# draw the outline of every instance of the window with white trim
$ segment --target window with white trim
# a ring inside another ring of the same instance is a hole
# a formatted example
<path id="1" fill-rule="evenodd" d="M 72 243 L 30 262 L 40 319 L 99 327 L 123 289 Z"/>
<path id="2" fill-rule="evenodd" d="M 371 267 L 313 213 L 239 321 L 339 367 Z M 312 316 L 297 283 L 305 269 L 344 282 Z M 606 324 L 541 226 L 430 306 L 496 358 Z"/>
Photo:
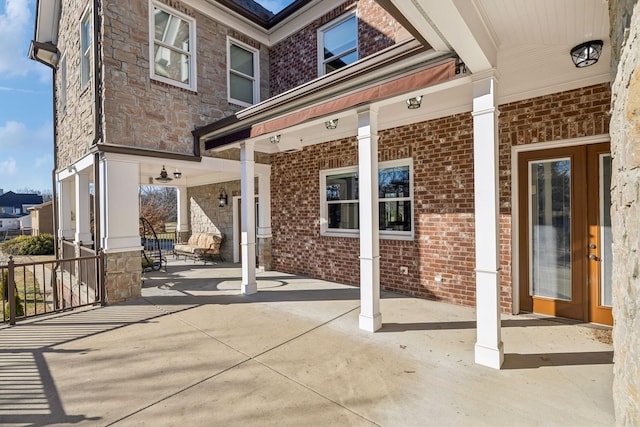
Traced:
<path id="1" fill-rule="evenodd" d="M 196 87 L 196 23 L 194 18 L 177 11 L 163 4 L 151 0 L 149 4 L 150 45 L 150 56 L 153 62 L 150 67 L 151 78 L 176 86 L 195 91 Z"/>
<path id="2" fill-rule="evenodd" d="M 227 41 L 228 101 L 232 103 L 244 106 L 249 106 L 258 102 L 259 86 L 259 54 L 258 50 L 238 41 L 228 37 Z"/>
<path id="3" fill-rule="evenodd" d="M 91 10 L 89 7 L 82 16 L 80 24 L 80 33 L 81 41 L 80 39 L 81 59 L 81 86 L 83 87 L 90 80 L 92 73 L 92 48 L 91 50 L 92 42 L 92 32 L 91 27 L 92 15 Z"/>
<path id="4" fill-rule="evenodd" d="M 346 14 L 322 27 L 318 31 L 318 69 L 319 75 L 324 75 L 354 62 L 358 60 L 358 27 L 356 11 Z"/>
<path id="5" fill-rule="evenodd" d="M 412 158 L 379 163 L 378 176 L 379 220 L 379 228 L 381 237 L 387 238 L 408 239 L 413 238 L 413 173 Z M 348 236 L 357 237 L 359 228 L 359 197 L 358 170 L 357 166 L 320 171 L 321 215 L 321 235 L 334 236 Z"/>

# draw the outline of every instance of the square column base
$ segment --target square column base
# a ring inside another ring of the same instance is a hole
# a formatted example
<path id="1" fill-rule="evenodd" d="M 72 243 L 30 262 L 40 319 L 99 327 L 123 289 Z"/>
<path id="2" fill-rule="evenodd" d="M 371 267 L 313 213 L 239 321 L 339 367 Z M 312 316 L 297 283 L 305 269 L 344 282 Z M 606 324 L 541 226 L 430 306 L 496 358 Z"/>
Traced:
<path id="1" fill-rule="evenodd" d="M 257 287 L 257 283 L 249 283 L 247 284 L 242 284 L 241 288 L 242 290 L 242 294 L 245 295 L 249 295 L 256 294 L 258 291 Z"/>
<path id="2" fill-rule="evenodd" d="M 382 328 L 382 319 L 381 314 L 377 314 L 372 317 L 364 314 L 359 314 L 359 328 L 366 331 L 370 332 L 374 332 Z"/>
<path id="3" fill-rule="evenodd" d="M 500 369 L 504 361 L 504 353 L 503 344 L 501 340 L 497 348 L 493 348 L 487 347 L 477 343 L 475 345 L 475 363 L 481 365 L 489 367 L 495 369 Z"/>

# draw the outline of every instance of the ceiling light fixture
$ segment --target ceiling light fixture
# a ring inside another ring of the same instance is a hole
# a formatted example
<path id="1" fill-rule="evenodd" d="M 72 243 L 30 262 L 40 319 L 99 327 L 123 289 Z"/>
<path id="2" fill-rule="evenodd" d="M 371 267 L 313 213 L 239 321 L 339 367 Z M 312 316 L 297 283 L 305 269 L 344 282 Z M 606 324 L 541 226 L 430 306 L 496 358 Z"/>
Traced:
<path id="1" fill-rule="evenodd" d="M 419 96 L 413 97 L 409 99 L 406 100 L 408 110 L 409 109 L 417 109 L 421 107 L 421 103 L 422 97 L 421 95 Z"/>
<path id="2" fill-rule="evenodd" d="M 180 179 L 182 175 L 182 173 L 177 169 L 176 169 L 173 174 L 174 178 L 176 179 Z"/>
<path id="3" fill-rule="evenodd" d="M 337 128 L 339 118 L 338 120 L 337 118 L 331 120 L 325 121 L 325 125 L 326 129 L 332 130 Z"/>
<path id="4" fill-rule="evenodd" d="M 276 134 L 278 135 L 271 136 L 269 140 L 271 144 L 276 144 L 280 142 L 281 135 L 280 134 Z"/>
<path id="5" fill-rule="evenodd" d="M 578 45 L 571 49 L 570 54 L 573 62 L 577 68 L 583 68 L 595 64 L 598 60 L 602 52 L 603 42 L 602 40 L 593 40 Z"/>
<path id="6" fill-rule="evenodd" d="M 163 165 L 162 169 L 160 173 L 160 176 L 155 178 L 155 180 L 160 182 L 165 183 L 172 181 L 172 178 L 169 177 L 164 165 Z"/>

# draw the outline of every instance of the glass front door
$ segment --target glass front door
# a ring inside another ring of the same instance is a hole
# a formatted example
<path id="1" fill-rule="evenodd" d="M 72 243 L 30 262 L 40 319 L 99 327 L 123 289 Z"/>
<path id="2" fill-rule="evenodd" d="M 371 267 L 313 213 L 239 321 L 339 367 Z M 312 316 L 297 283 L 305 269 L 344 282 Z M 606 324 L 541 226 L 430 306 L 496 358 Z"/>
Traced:
<path id="1" fill-rule="evenodd" d="M 584 186 L 586 169 L 584 149 L 563 148 L 549 150 L 520 153 L 518 158 L 519 170 L 519 221 L 521 233 L 519 250 L 520 282 L 520 306 L 522 310 L 557 316 L 583 320 L 585 315 L 585 304 L 586 283 L 584 271 L 585 261 L 580 249 L 580 241 L 585 238 L 586 190 Z"/>
<path id="2" fill-rule="evenodd" d="M 520 233 L 519 258 L 520 310 L 612 325 L 611 306 L 611 224 L 610 211 L 611 157 L 608 144 L 593 144 L 586 146 L 579 146 L 519 153 L 518 160 L 519 227 Z"/>

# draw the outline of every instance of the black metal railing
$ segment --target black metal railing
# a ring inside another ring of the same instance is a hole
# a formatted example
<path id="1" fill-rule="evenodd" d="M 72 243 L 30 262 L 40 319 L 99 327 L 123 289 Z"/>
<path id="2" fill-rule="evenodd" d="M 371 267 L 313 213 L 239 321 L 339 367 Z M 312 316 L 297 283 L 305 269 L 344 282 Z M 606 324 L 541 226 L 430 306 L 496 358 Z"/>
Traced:
<path id="1" fill-rule="evenodd" d="M 0 265 L 0 282 L 2 289 L 1 301 L 2 315 L 2 323 L 8 323 L 14 325 L 16 321 L 39 315 L 64 311 L 84 306 L 100 304 L 104 303 L 104 255 L 100 250 L 97 254 L 85 247 L 81 252 L 83 256 L 55 260 L 31 262 L 16 262 L 11 256 L 5 265 Z"/>

